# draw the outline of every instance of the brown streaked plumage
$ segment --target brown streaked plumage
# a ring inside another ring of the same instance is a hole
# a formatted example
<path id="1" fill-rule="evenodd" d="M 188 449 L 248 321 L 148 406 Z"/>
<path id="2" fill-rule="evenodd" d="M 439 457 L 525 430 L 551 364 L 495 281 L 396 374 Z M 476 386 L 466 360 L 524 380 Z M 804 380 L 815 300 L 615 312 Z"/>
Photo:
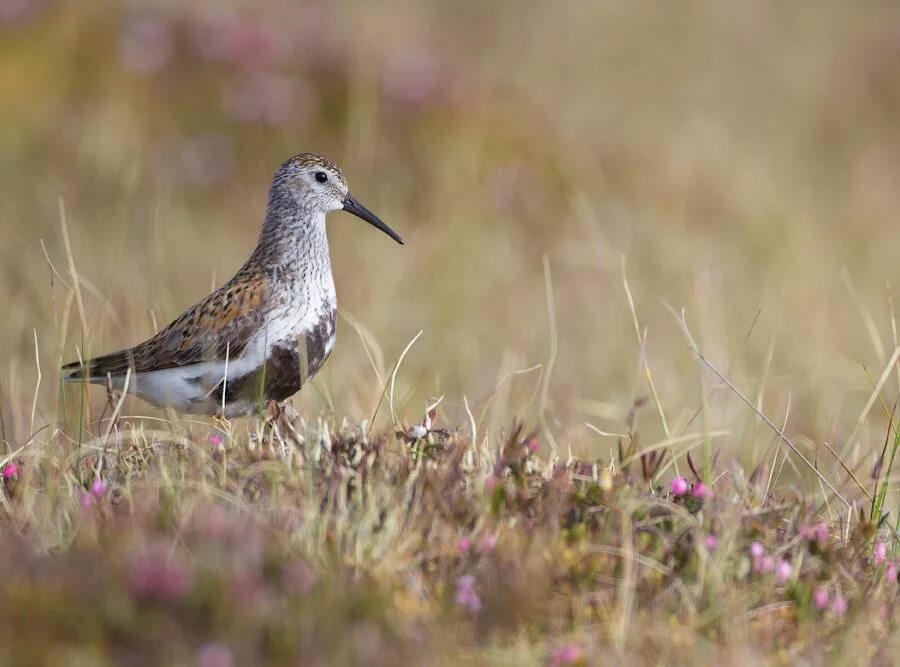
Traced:
<path id="1" fill-rule="evenodd" d="M 276 174 L 270 191 L 266 217 L 257 247 L 237 274 L 227 283 L 192 307 L 153 337 L 132 348 L 63 367 L 68 381 L 111 382 L 122 389 L 130 368 L 129 390 L 157 405 L 175 407 L 186 412 L 236 416 L 249 413 L 256 404 L 288 398 L 319 370 L 331 351 L 334 342 L 336 303 L 324 220 L 328 211 L 343 209 L 357 215 L 402 243 L 398 235 L 351 196 L 339 167 L 316 154 L 301 154 L 285 162 Z"/>

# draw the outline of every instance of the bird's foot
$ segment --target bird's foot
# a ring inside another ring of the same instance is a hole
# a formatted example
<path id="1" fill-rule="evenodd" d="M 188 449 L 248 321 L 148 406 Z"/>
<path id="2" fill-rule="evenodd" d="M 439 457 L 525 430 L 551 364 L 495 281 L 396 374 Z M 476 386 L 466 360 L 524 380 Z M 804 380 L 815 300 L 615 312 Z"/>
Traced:
<path id="1" fill-rule="evenodd" d="M 230 435 L 232 430 L 233 426 L 232 422 L 220 412 L 213 416 L 213 420 L 214 426 L 218 429 L 222 431 L 226 434 Z"/>

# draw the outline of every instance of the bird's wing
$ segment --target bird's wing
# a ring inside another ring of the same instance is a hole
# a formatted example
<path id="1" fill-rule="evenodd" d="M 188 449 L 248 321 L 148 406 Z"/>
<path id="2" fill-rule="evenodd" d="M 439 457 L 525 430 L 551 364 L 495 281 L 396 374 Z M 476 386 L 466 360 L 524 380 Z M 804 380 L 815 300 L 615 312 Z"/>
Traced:
<path id="1" fill-rule="evenodd" d="M 185 366 L 208 361 L 239 357 L 253 336 L 264 326 L 269 284 L 265 278 L 240 279 L 236 278 L 192 307 L 156 335 L 135 347 L 81 362 L 75 362 L 65 365 L 62 370 L 68 374 L 67 380 L 85 380 L 124 375 L 130 367 L 135 373 Z"/>

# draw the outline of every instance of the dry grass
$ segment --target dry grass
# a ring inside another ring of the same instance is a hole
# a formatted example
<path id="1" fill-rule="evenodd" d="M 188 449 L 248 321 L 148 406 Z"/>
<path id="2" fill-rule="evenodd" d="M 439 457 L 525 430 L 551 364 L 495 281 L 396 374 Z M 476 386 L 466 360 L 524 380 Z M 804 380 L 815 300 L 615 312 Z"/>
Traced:
<path id="1" fill-rule="evenodd" d="M 0 463 L 17 465 L 2 494 L 2 650 L 7 661 L 216 663 L 289 662 L 542 662 L 566 659 L 658 663 L 860 660 L 888 663 L 895 647 L 890 559 L 874 558 L 879 541 L 892 552 L 897 521 L 894 406 L 900 394 L 894 293 L 898 287 L 900 111 L 897 7 L 726 2 L 716 5 L 570 2 L 564 8 L 513 3 L 303 5 L 276 2 L 227 16 L 211 5 L 37 4 L 0 0 L 0 293 L 5 295 L 0 323 Z M 406 238 L 399 249 L 344 215 L 329 222 L 342 319 L 336 351 L 316 381 L 293 401 L 297 413 L 241 422 L 218 443 L 214 424 L 154 413 L 132 399 L 106 407 L 102 390 L 63 396 L 56 371 L 61 361 L 138 341 L 165 323 L 237 268 L 256 239 L 270 173 L 288 154 L 316 150 L 342 163 L 356 194 Z M 403 435 L 440 397 L 437 432 L 413 441 Z M 713 498 L 673 497 L 672 476 L 711 486 Z M 749 551 L 754 540 L 792 572 L 782 580 Z M 818 586 L 830 594 L 824 611 L 813 603 Z M 95 478 L 110 485 L 97 499 L 89 493 Z"/>

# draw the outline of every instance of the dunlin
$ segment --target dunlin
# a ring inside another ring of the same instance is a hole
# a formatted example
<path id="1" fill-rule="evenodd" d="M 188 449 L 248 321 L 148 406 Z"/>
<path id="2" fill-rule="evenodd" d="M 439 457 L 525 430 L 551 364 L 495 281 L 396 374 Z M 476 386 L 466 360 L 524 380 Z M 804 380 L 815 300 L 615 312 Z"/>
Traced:
<path id="1" fill-rule="evenodd" d="M 108 384 L 122 391 L 128 377 L 127 390 L 155 405 L 193 414 L 207 414 L 230 418 L 249 414 L 272 400 L 281 402 L 296 393 L 322 366 L 332 350 L 335 341 L 336 299 L 326 232 L 326 214 L 341 209 L 358 216 L 402 244 L 401 237 L 351 195 L 341 169 L 323 157 L 307 153 L 291 158 L 278 169 L 269 192 L 268 207 L 258 243 L 248 260 L 231 280 L 182 314 L 158 334 L 132 348 L 64 366 L 65 380 Z"/>

